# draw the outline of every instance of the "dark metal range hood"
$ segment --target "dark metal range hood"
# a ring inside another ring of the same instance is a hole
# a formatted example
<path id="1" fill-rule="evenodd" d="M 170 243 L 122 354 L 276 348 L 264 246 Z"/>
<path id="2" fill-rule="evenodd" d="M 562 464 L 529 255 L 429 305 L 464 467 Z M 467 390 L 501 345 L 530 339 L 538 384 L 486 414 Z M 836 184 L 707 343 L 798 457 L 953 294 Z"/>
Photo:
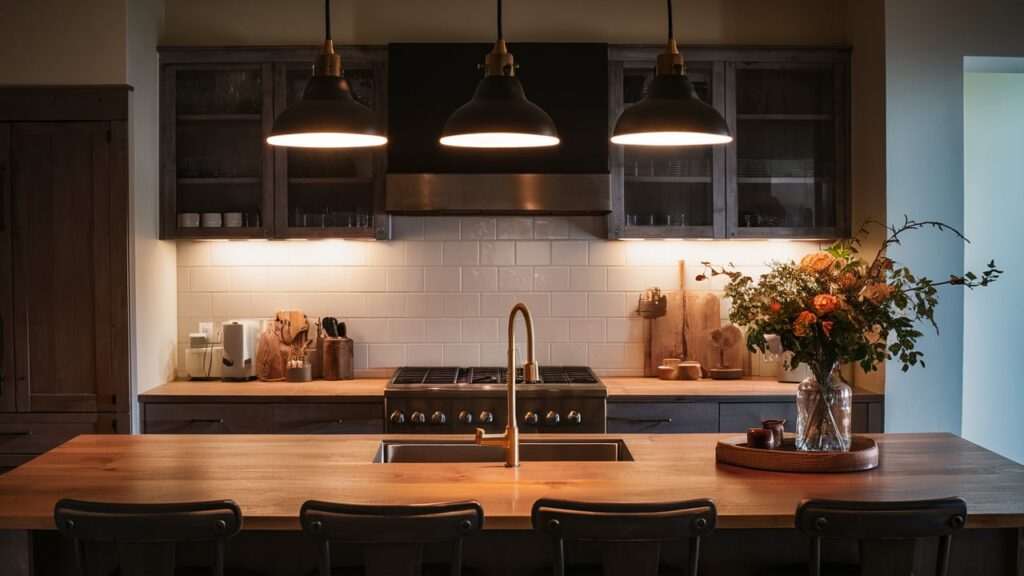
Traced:
<path id="1" fill-rule="evenodd" d="M 546 110 L 557 126 L 561 142 L 557 147 L 530 149 L 465 149 L 442 146 L 437 140 L 449 114 L 470 99 L 481 76 L 478 68 L 490 44 L 389 44 L 388 71 L 388 145 L 387 212 L 401 214 L 607 214 L 611 209 L 609 169 L 607 44 L 592 43 L 509 43 L 519 65 L 517 74 L 529 99 Z"/>

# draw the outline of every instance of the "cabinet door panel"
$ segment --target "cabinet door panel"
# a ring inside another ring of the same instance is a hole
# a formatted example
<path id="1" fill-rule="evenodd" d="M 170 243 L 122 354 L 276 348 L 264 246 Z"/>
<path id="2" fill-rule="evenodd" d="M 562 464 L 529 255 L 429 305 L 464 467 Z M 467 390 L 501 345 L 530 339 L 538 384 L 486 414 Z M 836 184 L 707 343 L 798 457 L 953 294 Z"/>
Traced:
<path id="1" fill-rule="evenodd" d="M 379 434 L 384 432 L 383 407 L 382 403 L 337 403 L 333 404 L 286 404 L 274 406 L 274 432 L 280 434 Z"/>
<path id="2" fill-rule="evenodd" d="M 716 403 L 706 402 L 704 403 L 608 403 L 608 424 L 607 429 L 608 433 L 712 433 L 718 431 L 718 407 Z"/>
<path id="3" fill-rule="evenodd" d="M 274 432 L 274 406 L 269 404 L 175 404 L 151 403 L 146 406 L 144 433 L 179 434 L 269 434 Z"/>
<path id="4" fill-rule="evenodd" d="M 112 364 L 114 321 L 110 312 L 127 282 L 127 271 L 120 277 L 112 274 L 112 257 L 120 254 L 117 244 L 128 240 L 114 237 L 111 217 L 124 212 L 112 206 L 112 180 L 121 177 L 112 171 L 111 122 L 85 123 L 39 123 L 14 125 L 12 136 L 12 192 L 14 255 L 15 348 L 19 411 L 79 412 L 115 410 L 115 382 Z"/>
<path id="5" fill-rule="evenodd" d="M 786 432 L 795 432 L 797 416 L 797 408 L 795 402 L 729 403 L 721 403 L 719 415 L 720 432 L 727 433 L 733 433 L 746 432 L 749 427 L 760 427 L 762 420 L 783 418 L 786 420 L 785 427 Z"/>
<path id="6" fill-rule="evenodd" d="M 12 289 L 13 275 L 8 273 L 13 265 L 12 259 L 10 161 L 10 124 L 0 124 L 0 270 L 6 272 L 0 286 L 0 412 L 13 412 L 16 408 L 15 379 L 14 332 Z"/>

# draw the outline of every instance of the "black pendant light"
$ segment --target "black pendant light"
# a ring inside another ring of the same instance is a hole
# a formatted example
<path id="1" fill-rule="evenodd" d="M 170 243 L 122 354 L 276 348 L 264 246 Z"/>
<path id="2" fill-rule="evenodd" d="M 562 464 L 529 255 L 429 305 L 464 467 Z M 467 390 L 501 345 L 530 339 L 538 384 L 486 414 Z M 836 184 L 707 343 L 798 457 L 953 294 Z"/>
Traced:
<path id="1" fill-rule="evenodd" d="M 667 0 L 668 12 L 668 40 L 665 52 L 658 54 L 655 75 L 644 97 L 621 114 L 617 122 L 611 139 L 613 143 L 627 145 L 673 146 L 724 144 L 733 140 L 725 119 L 713 107 L 701 101 L 686 75 L 682 56 L 679 52 L 673 34 L 672 11 L 672 0 Z"/>
<path id="2" fill-rule="evenodd" d="M 313 73 L 300 100 L 283 111 L 276 119 L 267 142 L 277 146 L 312 148 L 342 148 L 380 146 L 387 142 L 387 137 L 381 129 L 373 112 L 355 100 L 343 75 L 340 55 L 334 53 L 330 27 L 330 0 L 325 0 L 325 40 L 322 51 L 317 57 L 313 66 Z"/>
<path id="3" fill-rule="evenodd" d="M 479 84 L 472 99 L 452 113 L 445 124 L 440 143 L 446 146 L 480 148 L 521 148 L 551 146 L 559 144 L 557 131 L 551 118 L 545 111 L 528 100 L 515 73 L 514 56 L 507 51 L 503 36 L 502 21 L 502 0 L 497 0 L 497 40 L 492 51 L 486 56 L 484 65 L 485 75 Z"/>

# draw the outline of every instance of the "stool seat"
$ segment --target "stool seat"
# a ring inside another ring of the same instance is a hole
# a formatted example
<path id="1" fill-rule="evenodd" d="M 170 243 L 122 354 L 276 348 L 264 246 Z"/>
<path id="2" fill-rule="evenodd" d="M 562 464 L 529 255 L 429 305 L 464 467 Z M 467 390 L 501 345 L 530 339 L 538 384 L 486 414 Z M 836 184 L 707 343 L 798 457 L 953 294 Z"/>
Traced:
<path id="1" fill-rule="evenodd" d="M 422 576 L 449 576 L 450 573 L 449 566 L 444 564 L 426 564 L 422 566 Z M 331 572 L 331 576 L 366 576 L 366 571 L 361 567 L 334 567 Z M 462 576 L 485 576 L 482 572 L 469 568 L 463 567 L 461 572 Z M 307 576 L 319 576 L 319 570 L 314 570 L 307 573 Z"/>
<path id="2" fill-rule="evenodd" d="M 604 576 L 604 566 L 596 564 L 565 565 L 564 576 Z M 658 576 L 686 576 L 686 570 L 668 565 L 661 564 L 658 569 Z M 551 576 L 553 573 L 553 568 L 547 568 L 533 572 L 531 576 Z"/>
<path id="3" fill-rule="evenodd" d="M 806 564 L 791 564 L 776 566 L 758 573 L 758 576 L 808 576 L 810 567 Z M 861 571 L 860 566 L 852 564 L 826 563 L 821 565 L 821 576 L 861 576 Z"/>
<path id="4" fill-rule="evenodd" d="M 207 567 L 177 567 L 174 572 L 175 576 L 210 576 L 212 569 Z M 261 572 L 244 569 L 228 568 L 224 568 L 224 576 L 266 576 L 266 574 Z M 121 576 L 120 569 L 115 569 L 110 576 Z"/>

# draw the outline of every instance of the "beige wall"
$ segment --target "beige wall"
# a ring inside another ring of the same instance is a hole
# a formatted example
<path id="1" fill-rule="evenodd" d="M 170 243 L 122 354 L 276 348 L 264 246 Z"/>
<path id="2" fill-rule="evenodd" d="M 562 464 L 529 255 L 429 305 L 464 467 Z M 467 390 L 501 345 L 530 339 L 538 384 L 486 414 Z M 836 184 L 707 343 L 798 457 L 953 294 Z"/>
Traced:
<path id="1" fill-rule="evenodd" d="M 126 84 L 126 0 L 0 0 L 0 84 Z"/>

